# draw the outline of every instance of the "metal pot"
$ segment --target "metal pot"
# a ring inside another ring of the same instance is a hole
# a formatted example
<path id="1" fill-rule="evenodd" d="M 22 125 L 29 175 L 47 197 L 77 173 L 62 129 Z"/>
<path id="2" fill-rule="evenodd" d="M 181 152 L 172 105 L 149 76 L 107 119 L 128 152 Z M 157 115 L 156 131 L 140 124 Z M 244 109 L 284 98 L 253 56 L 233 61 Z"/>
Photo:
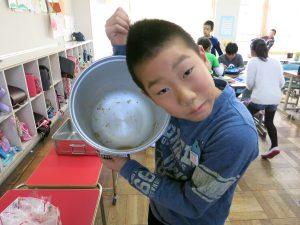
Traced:
<path id="1" fill-rule="evenodd" d="M 70 99 L 70 111 L 73 124 L 75 128 L 83 139 L 89 144 L 101 152 L 101 154 L 118 155 L 125 155 L 137 152 L 146 149 L 162 135 L 169 123 L 170 116 L 161 108 L 155 104 L 146 96 L 142 92 L 133 81 L 128 71 L 125 56 L 111 56 L 95 62 L 78 77 L 73 86 Z"/>

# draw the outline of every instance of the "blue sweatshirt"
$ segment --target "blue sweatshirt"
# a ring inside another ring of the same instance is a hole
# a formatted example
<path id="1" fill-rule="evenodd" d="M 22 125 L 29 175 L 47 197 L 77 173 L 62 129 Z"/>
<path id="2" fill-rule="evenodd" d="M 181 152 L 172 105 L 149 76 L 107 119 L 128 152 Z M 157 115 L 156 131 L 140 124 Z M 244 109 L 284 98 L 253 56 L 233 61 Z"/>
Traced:
<path id="1" fill-rule="evenodd" d="M 233 90 L 225 81 L 217 80 L 216 85 L 223 91 L 214 104 L 212 112 L 208 118 L 200 122 L 194 122 L 172 117 L 169 125 L 166 131 L 156 143 L 155 157 L 156 165 L 154 174 L 135 160 L 129 160 L 119 172 L 131 185 L 149 198 L 151 210 L 156 218 L 166 225 L 223 225 L 229 213 L 234 191 L 238 181 L 249 165 L 258 156 L 258 135 L 252 117 L 244 105 L 237 100 Z M 121 48 L 114 48 L 114 53 Z"/>
<path id="2" fill-rule="evenodd" d="M 223 53 L 221 49 L 220 44 L 217 38 L 212 36 L 208 39 L 210 40 L 212 45 L 211 49 L 211 53 L 215 55 L 216 57 L 216 51 L 217 51 L 219 56 L 221 56 Z M 199 43 L 199 39 L 200 39 L 199 37 L 198 41 Z"/>

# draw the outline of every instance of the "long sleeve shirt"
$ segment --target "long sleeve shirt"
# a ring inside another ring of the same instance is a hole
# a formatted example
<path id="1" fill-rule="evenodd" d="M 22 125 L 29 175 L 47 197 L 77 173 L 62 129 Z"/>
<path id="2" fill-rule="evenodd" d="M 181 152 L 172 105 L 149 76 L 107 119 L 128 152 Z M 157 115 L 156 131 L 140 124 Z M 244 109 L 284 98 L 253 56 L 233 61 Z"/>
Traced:
<path id="1" fill-rule="evenodd" d="M 216 55 L 216 51 L 220 57 L 223 53 L 221 49 L 220 44 L 217 38 L 212 36 L 209 38 L 212 44 L 211 53 L 215 55 Z"/>
<path id="2" fill-rule="evenodd" d="M 172 117 L 169 125 L 166 131 L 156 143 L 155 156 L 155 172 L 151 172 L 135 160 L 128 160 L 119 173 L 135 188 L 150 199 L 150 206 L 153 213 L 158 220 L 167 225 L 223 225 L 229 213 L 234 191 L 238 181 L 249 165 L 258 156 L 258 139 L 256 129 L 252 117 L 244 105 L 238 101 L 232 88 L 223 81 L 218 80 L 215 85 L 224 92 L 216 99 L 211 113 L 208 118 L 200 122 L 194 122 Z"/>
<path id="3" fill-rule="evenodd" d="M 282 66 L 279 61 L 268 57 L 266 62 L 261 60 L 257 57 L 253 57 L 247 64 L 247 77 L 246 81 L 247 89 L 252 90 L 251 99 L 252 102 L 257 104 L 272 105 L 278 105 L 280 102 L 282 93 L 281 89 L 284 85 L 285 81 L 284 79 Z"/>
<path id="4" fill-rule="evenodd" d="M 227 54 L 225 54 L 221 55 L 218 59 L 219 63 L 221 63 L 228 67 L 230 65 L 232 65 L 237 68 L 243 69 L 244 67 L 244 62 L 242 56 L 240 54 L 236 54 L 236 56 L 231 60 L 225 55 Z"/>

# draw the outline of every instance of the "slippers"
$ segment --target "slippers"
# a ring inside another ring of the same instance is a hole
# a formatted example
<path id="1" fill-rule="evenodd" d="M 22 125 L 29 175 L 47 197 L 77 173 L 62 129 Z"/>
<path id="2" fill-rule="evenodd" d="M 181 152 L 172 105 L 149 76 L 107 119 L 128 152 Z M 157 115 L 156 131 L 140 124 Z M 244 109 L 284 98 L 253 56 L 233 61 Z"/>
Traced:
<path id="1" fill-rule="evenodd" d="M 274 157 L 279 154 L 280 154 L 280 150 L 276 147 L 275 147 L 271 149 L 270 150 L 263 154 L 261 154 L 262 159 L 270 159 Z"/>

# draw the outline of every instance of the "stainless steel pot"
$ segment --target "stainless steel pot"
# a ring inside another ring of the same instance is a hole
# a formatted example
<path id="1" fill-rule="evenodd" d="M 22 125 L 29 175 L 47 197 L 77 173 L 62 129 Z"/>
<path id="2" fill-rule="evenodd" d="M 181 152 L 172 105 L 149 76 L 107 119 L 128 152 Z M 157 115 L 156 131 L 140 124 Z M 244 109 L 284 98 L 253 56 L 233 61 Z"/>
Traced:
<path id="1" fill-rule="evenodd" d="M 84 71 L 82 75 L 77 78 L 72 89 L 70 100 L 70 108 L 71 118 L 74 126 L 82 138 L 89 144 L 100 151 L 101 154 L 118 155 L 124 155 L 134 153 L 146 149 L 162 135 L 168 125 L 170 117 L 164 110 L 153 103 L 149 98 L 145 96 L 132 80 L 126 64 L 126 58 L 123 56 L 112 56 L 100 60 L 94 63 Z"/>

